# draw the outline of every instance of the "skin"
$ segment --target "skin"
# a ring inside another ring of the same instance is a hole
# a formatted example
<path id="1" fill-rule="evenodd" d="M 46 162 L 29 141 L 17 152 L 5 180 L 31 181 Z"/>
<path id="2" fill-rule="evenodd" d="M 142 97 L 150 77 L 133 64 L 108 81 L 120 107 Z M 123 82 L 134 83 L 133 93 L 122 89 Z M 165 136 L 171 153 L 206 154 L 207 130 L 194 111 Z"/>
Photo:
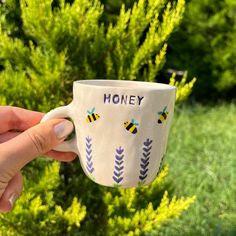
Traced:
<path id="1" fill-rule="evenodd" d="M 44 114 L 39 112 L 31 111 L 15 107 L 5 106 L 0 106 L 0 212 L 8 212 L 13 208 L 10 200 L 14 194 L 14 199 L 20 196 L 23 188 L 23 179 L 21 173 L 21 169 L 27 164 L 39 156 L 45 155 L 59 161 L 69 162 L 75 159 L 76 154 L 53 151 L 52 149 L 60 143 L 63 142 L 66 137 L 58 139 L 54 131 L 54 126 L 64 121 L 64 119 L 58 119 L 52 120 L 39 124 Z"/>

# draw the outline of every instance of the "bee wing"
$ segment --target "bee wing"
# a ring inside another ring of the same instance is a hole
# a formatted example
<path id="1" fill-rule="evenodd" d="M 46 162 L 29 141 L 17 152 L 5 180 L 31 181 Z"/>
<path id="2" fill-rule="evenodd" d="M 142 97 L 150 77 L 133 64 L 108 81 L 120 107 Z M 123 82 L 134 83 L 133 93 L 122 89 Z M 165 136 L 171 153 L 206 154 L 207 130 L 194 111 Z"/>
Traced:
<path id="1" fill-rule="evenodd" d="M 93 107 L 91 111 L 91 113 L 94 113 L 95 109 L 95 107 Z"/>

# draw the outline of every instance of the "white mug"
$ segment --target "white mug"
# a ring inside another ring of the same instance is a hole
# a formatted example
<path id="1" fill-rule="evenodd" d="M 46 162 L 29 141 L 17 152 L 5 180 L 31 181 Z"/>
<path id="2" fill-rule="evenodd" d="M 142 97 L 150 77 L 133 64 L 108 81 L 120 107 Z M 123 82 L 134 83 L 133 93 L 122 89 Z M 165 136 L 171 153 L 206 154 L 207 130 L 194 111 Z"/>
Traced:
<path id="1" fill-rule="evenodd" d="M 62 151 L 71 151 L 78 154 L 82 168 L 87 176 L 97 183 L 106 186 L 134 187 L 148 184 L 154 180 L 160 170 L 164 155 L 166 151 L 167 141 L 174 110 L 176 87 L 159 83 L 110 80 L 83 80 L 73 82 L 73 100 L 69 105 L 56 108 L 45 115 L 41 122 L 56 118 L 71 118 L 75 127 L 75 136 L 72 140 L 66 141 L 59 145 L 55 150 Z"/>

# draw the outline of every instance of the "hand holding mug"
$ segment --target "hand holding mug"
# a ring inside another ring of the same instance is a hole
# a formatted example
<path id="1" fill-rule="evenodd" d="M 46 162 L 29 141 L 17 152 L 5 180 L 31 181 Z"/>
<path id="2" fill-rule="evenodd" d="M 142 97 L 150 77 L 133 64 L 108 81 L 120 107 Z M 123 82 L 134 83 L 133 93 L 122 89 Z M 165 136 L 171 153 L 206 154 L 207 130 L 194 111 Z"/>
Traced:
<path id="1" fill-rule="evenodd" d="M 50 150 L 64 140 L 73 130 L 73 124 L 66 120 L 59 119 L 51 120 L 42 124 L 38 124 L 44 115 L 43 113 L 31 111 L 15 107 L 5 106 L 0 106 L 0 124 L 1 122 L 0 131 L 0 212 L 7 212 L 12 208 L 15 201 L 18 198 L 22 191 L 23 185 L 23 179 L 20 170 L 28 163 L 37 157 L 44 154 L 60 161 L 72 161 L 75 157 L 75 153 L 63 153 Z"/>

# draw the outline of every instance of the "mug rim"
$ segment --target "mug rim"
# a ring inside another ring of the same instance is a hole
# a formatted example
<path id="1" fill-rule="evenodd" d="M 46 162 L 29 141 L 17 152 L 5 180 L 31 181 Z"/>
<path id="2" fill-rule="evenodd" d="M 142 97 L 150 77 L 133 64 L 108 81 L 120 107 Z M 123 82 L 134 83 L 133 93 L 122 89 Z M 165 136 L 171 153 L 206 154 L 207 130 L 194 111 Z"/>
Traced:
<path id="1" fill-rule="evenodd" d="M 112 80 L 99 79 L 95 80 L 78 80 L 73 82 L 75 86 L 77 84 L 88 87 L 101 88 L 113 88 L 132 89 L 139 89 L 158 90 L 176 90 L 176 87 L 172 85 L 162 83 L 150 82 L 141 81 L 121 80 Z"/>

